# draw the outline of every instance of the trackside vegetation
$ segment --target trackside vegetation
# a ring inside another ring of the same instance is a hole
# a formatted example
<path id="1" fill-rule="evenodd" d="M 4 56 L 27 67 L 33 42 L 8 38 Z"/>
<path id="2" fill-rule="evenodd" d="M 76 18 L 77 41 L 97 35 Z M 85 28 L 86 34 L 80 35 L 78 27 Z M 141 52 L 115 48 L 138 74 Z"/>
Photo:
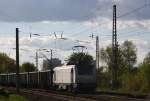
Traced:
<path id="1" fill-rule="evenodd" d="M 8 91 L 2 88 L 0 88 L 0 101 L 28 101 L 28 100 L 21 96 L 11 93 Z"/>
<path id="2" fill-rule="evenodd" d="M 6 54 L 4 53 L 0 53 L 0 73 L 15 73 L 16 71 L 16 69 L 15 60 L 11 58 Z M 23 63 L 20 67 L 20 71 L 23 72 L 29 72 L 36 71 L 39 69 L 35 68 L 37 67 L 33 65 L 35 64 L 28 62 Z"/>
<path id="3" fill-rule="evenodd" d="M 146 55 L 144 59 L 141 63 L 137 63 L 137 49 L 135 45 L 134 45 L 132 41 L 125 41 L 123 44 L 119 45 L 118 50 L 118 56 L 117 58 L 118 62 L 117 75 L 117 88 L 115 89 L 113 89 L 111 85 L 112 71 L 111 72 L 112 67 L 111 58 L 112 54 L 112 50 L 111 45 L 107 47 L 100 50 L 100 54 L 101 62 L 106 65 L 102 65 L 98 70 L 97 68 L 97 75 L 98 89 L 103 90 L 114 90 L 119 92 L 123 92 L 144 93 L 150 93 L 150 52 Z"/>

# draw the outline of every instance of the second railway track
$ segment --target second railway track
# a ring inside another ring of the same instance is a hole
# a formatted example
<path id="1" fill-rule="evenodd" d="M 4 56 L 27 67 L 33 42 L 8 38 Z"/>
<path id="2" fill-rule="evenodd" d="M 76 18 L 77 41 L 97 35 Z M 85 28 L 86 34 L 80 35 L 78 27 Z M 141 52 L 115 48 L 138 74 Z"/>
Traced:
<path id="1" fill-rule="evenodd" d="M 150 101 L 145 99 L 147 98 L 140 98 L 130 97 L 125 95 L 109 94 L 106 93 L 104 94 L 96 92 L 98 93 L 76 93 L 76 94 L 63 91 L 56 91 L 50 90 L 34 89 L 21 89 L 21 93 L 27 95 L 25 94 L 32 96 L 30 99 L 32 100 L 30 101 Z M 14 88 L 10 88 L 7 90 L 15 91 L 15 89 Z M 43 100 L 44 99 L 46 100 Z"/>

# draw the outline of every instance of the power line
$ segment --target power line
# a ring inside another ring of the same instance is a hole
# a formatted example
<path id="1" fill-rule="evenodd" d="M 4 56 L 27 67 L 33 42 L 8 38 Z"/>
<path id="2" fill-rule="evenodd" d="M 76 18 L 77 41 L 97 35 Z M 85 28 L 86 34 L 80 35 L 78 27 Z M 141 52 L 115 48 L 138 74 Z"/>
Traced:
<path id="1" fill-rule="evenodd" d="M 150 5 L 147 1 L 148 0 L 145 0 L 145 4 L 140 7 L 134 9 L 122 15 L 118 16 L 118 18 L 124 17 L 131 14 L 136 12 Z M 76 36 L 81 34 L 82 33 L 87 31 L 88 30 L 90 29 L 88 28 L 84 30 L 83 30 L 78 33 L 71 35 L 72 36 Z M 7 14 L 3 12 L 2 11 L 3 14 L 7 16 L 7 17 L 13 19 L 17 19 L 14 17 L 10 16 Z M 109 21 L 98 24 L 98 26 L 96 28 L 103 25 L 109 23 L 107 22 Z M 77 25 L 77 27 L 78 27 L 78 26 Z"/>
<path id="2" fill-rule="evenodd" d="M 139 7 L 134 9 L 130 11 L 119 16 L 117 16 L 117 18 L 121 18 L 127 16 L 140 10 L 144 8 L 145 8 L 150 5 L 150 3 L 146 3 L 148 2 L 145 0 L 144 6 L 143 4 L 141 7 Z M 98 24 L 98 26 L 96 28 L 105 24 L 108 24 L 107 20 L 106 22 L 105 22 Z M 76 34 L 75 35 L 77 35 L 81 34 L 81 33 L 86 31 L 89 30 L 89 29 L 85 30 L 84 30 Z M 73 35 L 73 36 L 74 36 L 74 35 Z"/>
<path id="3" fill-rule="evenodd" d="M 139 35 L 137 36 L 142 35 L 149 34 L 150 32 L 150 31 L 148 32 L 139 32 L 141 33 L 138 32 L 126 35 L 122 35 L 122 36 L 129 37 L 133 36 L 138 37 L 134 35 Z"/>
<path id="4" fill-rule="evenodd" d="M 150 5 L 150 3 L 145 2 L 147 3 L 145 4 L 140 7 L 138 7 L 130 11 L 119 16 L 116 18 L 121 18 L 127 16 L 140 10 L 145 8 Z"/>
<path id="5" fill-rule="evenodd" d="M 121 33 L 118 34 L 122 36 L 123 34 L 123 36 L 126 35 L 131 35 L 128 33 L 132 33 L 137 31 L 141 31 L 141 29 L 136 29 L 138 30 L 133 30 Z M 145 30 L 143 29 L 142 29 L 143 31 Z M 149 29 L 144 29 L 147 30 Z"/>

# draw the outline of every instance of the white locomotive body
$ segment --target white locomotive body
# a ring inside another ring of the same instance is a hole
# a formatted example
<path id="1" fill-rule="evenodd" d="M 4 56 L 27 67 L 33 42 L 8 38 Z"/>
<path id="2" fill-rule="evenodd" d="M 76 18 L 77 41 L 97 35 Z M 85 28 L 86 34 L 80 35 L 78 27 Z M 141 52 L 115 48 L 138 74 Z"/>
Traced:
<path id="1" fill-rule="evenodd" d="M 68 66 L 63 66 L 54 68 L 53 71 L 54 71 L 53 78 L 53 82 L 55 87 L 59 89 L 77 90 L 81 89 L 90 90 L 92 89 L 93 90 L 95 89 L 96 85 L 95 73 L 93 67 L 90 71 L 89 69 L 90 73 L 88 72 L 86 71 L 88 70 L 81 71 L 81 69 L 79 69 L 74 65 L 66 65 Z"/>
<path id="2" fill-rule="evenodd" d="M 52 70 L 54 71 L 53 76 L 53 80 L 54 86 L 60 89 L 71 89 L 76 87 L 76 73 L 75 66 L 73 65 L 69 65 L 67 66 L 56 67 Z"/>

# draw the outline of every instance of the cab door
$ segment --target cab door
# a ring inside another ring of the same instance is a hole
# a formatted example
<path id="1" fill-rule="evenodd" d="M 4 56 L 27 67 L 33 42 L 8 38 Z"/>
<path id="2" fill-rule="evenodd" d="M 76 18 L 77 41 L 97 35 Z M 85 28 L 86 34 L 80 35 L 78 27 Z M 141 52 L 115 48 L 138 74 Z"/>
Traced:
<path id="1" fill-rule="evenodd" d="M 74 82 L 74 76 L 73 67 L 71 70 L 71 84 L 75 83 Z"/>

